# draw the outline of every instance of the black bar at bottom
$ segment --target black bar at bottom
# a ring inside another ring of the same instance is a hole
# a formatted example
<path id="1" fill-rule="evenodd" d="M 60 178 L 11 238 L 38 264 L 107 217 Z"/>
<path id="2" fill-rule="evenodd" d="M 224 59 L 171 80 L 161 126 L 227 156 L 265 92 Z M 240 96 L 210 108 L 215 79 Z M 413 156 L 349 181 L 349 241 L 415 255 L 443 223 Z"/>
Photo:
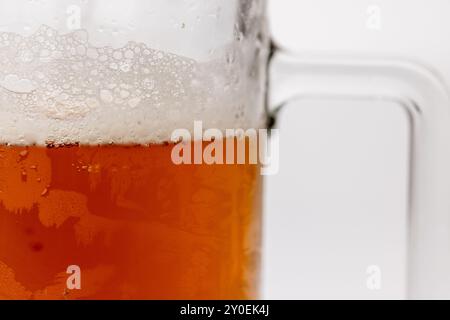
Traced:
<path id="1" fill-rule="evenodd" d="M 356 316 L 360 319 L 373 318 L 383 319 L 388 316 L 405 316 L 408 312 L 417 315 L 424 311 L 427 316 L 436 311 L 442 306 L 449 310 L 450 304 L 446 301 L 311 301 L 288 301 L 284 300 L 270 301 L 260 300 L 262 301 L 0 301 L 0 319 L 9 319 L 4 312 L 8 309 L 13 312 L 13 319 L 22 314 L 31 315 L 44 315 L 45 319 L 49 316 L 77 318 L 85 320 L 95 317 L 102 319 L 106 316 L 112 315 L 116 318 L 129 320 L 134 319 L 190 319 L 278 319 L 282 320 L 295 319 L 309 319 L 324 316 Z"/>

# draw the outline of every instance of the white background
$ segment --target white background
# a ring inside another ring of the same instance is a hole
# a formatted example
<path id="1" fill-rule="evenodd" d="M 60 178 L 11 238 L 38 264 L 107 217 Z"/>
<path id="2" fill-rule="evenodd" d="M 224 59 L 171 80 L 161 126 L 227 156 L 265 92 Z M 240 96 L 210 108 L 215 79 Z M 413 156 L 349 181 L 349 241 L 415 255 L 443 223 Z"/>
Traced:
<path id="1" fill-rule="evenodd" d="M 264 298 L 275 299 L 348 299 L 405 298 L 406 256 L 406 202 L 408 162 L 408 123 L 403 111 L 390 105 L 348 102 L 290 104 L 280 116 L 281 144 L 280 173 L 267 179 L 266 190 L 264 280 Z M 381 290 L 370 290 L 367 286 L 367 268 L 373 265 L 379 266 L 381 271 Z"/>

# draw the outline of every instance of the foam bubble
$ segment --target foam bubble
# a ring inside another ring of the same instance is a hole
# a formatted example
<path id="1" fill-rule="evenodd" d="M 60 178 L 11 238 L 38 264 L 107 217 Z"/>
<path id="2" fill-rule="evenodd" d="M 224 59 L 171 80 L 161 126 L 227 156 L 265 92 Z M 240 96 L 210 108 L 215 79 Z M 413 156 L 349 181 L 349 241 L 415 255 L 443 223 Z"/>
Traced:
<path id="1" fill-rule="evenodd" d="M 0 143 L 21 144 L 44 144 L 48 141 L 55 143 L 79 143 L 83 144 L 112 143 L 160 143 L 169 140 L 173 130 L 180 128 L 192 129 L 195 120 L 204 120 L 204 128 L 213 127 L 221 129 L 260 127 L 263 119 L 264 63 L 255 66 L 255 58 L 261 58 L 262 53 L 249 45 L 246 50 L 243 43 L 229 45 L 205 63 L 153 49 L 142 43 L 130 42 L 122 48 L 96 47 L 90 44 L 87 32 L 82 30 L 67 34 L 61 34 L 46 26 L 42 26 L 30 37 L 9 33 L 0 32 L 0 117 L 3 121 L 0 126 Z"/>

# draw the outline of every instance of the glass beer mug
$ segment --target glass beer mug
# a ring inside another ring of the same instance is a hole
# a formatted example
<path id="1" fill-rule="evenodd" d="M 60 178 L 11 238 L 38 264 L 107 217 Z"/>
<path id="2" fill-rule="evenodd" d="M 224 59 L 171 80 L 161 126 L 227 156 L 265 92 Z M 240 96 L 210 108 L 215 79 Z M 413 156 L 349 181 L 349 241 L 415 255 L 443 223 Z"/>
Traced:
<path id="1" fill-rule="evenodd" d="M 265 93 L 268 47 L 263 1 L 209 0 L 180 1 L 152 0 L 148 1 L 98 0 L 0 0 L 0 141 L 0 299 L 245 299 L 258 297 L 262 179 L 257 164 L 209 165 L 205 164 L 177 165 L 172 160 L 172 131 L 183 128 L 191 129 L 196 121 L 201 121 L 204 129 L 265 128 Z"/>
<path id="2" fill-rule="evenodd" d="M 228 163 L 196 161 L 198 141 L 206 130 L 225 132 L 235 128 L 234 134 L 224 134 L 221 140 L 209 136 L 209 142 L 233 147 L 225 151 L 235 161 L 235 151 L 243 150 L 246 161 L 256 147 L 236 132 L 268 128 L 277 110 L 268 107 L 282 105 L 294 98 L 346 98 L 387 100 L 404 106 L 415 125 L 412 170 L 409 270 L 408 275 L 410 297 L 448 295 L 450 279 L 442 276 L 450 265 L 450 244 L 448 240 L 450 200 L 441 191 L 450 189 L 448 138 L 448 95 L 431 72 L 412 64 L 300 58 L 281 52 L 276 53 L 273 63 L 272 94 L 267 95 L 268 65 L 271 49 L 266 20 L 266 1 L 260 0 L 0 0 L 0 249 L 0 299 L 253 299 L 259 297 L 262 199 L 261 163 L 232 161 Z M 179 154 L 187 163 L 174 162 L 174 149 L 184 145 Z M 181 129 L 192 139 L 174 139 L 174 132 Z M 202 129 L 199 136 L 194 129 L 200 121 Z M 200 141 L 201 150 L 210 144 Z M 246 142 L 240 150 L 237 141 Z"/>

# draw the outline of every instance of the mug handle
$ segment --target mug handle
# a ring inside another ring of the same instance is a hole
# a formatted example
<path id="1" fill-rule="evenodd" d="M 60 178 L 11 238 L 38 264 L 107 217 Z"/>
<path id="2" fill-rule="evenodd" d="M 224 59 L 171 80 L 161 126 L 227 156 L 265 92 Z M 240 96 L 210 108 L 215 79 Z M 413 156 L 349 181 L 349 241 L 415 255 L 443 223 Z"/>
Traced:
<path id="1" fill-rule="evenodd" d="M 274 49 L 270 65 L 270 74 L 269 112 L 276 120 L 276 114 L 288 103 L 304 100 L 325 100 L 383 101 L 402 108 L 407 113 L 410 124 L 411 148 L 409 161 L 410 169 L 408 200 L 407 296 L 412 299 L 431 298 L 450 298 L 450 93 L 444 82 L 428 67 L 414 61 L 370 58 L 364 57 L 359 58 L 342 56 L 334 57 L 319 55 L 303 55 L 276 49 Z"/>

